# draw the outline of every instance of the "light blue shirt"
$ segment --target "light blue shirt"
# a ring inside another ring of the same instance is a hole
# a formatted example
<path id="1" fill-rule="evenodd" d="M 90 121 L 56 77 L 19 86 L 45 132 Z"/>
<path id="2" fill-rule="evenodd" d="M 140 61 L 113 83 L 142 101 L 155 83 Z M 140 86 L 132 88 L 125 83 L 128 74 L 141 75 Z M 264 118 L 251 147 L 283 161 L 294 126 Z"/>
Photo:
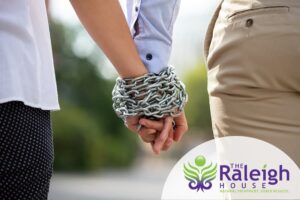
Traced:
<path id="1" fill-rule="evenodd" d="M 168 66 L 171 52 L 172 48 L 172 38 L 174 23 L 177 17 L 180 5 L 181 0 L 127 0 L 127 19 L 131 33 L 136 45 L 140 56 L 143 62 L 150 72 L 159 73 L 160 71 Z"/>

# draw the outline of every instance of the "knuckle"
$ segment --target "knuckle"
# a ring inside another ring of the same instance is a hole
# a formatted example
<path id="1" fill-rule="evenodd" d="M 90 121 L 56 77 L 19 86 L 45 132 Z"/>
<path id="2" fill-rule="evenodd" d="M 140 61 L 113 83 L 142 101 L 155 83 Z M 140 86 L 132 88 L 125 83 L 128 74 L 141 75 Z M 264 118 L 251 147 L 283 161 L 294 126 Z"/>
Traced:
<path id="1" fill-rule="evenodd" d="M 188 127 L 186 127 L 188 126 L 184 127 L 183 131 L 185 134 L 188 130 Z"/>
<path id="2" fill-rule="evenodd" d="M 146 126 L 151 126 L 151 125 L 146 119 L 144 122 L 145 127 Z"/>
<path id="3" fill-rule="evenodd" d="M 166 138 L 165 136 L 161 136 L 158 138 L 158 142 L 162 142 L 161 143 L 165 142 Z"/>
<path id="4" fill-rule="evenodd" d="M 172 117 L 167 117 L 166 120 L 168 123 L 172 123 L 173 121 Z"/>
<path id="5" fill-rule="evenodd" d="M 187 125 L 185 128 L 186 133 L 189 129 L 189 127 Z"/>
<path id="6" fill-rule="evenodd" d="M 146 132 L 147 135 L 149 135 L 153 134 L 153 130 L 152 129 L 148 129 Z"/>
<path id="7" fill-rule="evenodd" d="M 182 132 L 185 133 L 188 131 L 188 126 L 183 126 L 182 128 Z"/>
<path id="8" fill-rule="evenodd" d="M 149 143 L 149 139 L 148 141 L 147 138 L 142 137 L 140 138 L 144 141 L 142 142 Z"/>
<path id="9" fill-rule="evenodd" d="M 141 133 L 143 134 L 140 134 L 141 139 L 146 143 L 150 143 L 150 142 L 154 141 L 155 138 L 150 135 L 145 134 Z"/>
<path id="10" fill-rule="evenodd" d="M 145 134 L 143 130 L 140 130 L 138 133 L 142 138 L 145 137 Z"/>

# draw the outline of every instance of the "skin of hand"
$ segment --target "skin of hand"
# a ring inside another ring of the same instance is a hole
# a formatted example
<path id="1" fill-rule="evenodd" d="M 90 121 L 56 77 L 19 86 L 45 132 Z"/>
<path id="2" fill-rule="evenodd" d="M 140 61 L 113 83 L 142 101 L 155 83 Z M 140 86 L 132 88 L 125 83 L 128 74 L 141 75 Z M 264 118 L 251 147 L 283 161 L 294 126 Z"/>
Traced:
<path id="1" fill-rule="evenodd" d="M 97 44 L 103 51 L 110 60 L 122 78 L 131 78 L 140 76 L 149 73 L 140 58 L 138 52 L 134 43 L 124 15 L 118 0 L 70 0 L 72 5 L 82 23 L 88 32 Z"/>
<path id="2" fill-rule="evenodd" d="M 169 149 L 173 142 L 174 141 L 179 142 L 183 136 L 188 130 L 188 126 L 185 114 L 184 112 L 181 112 L 179 116 L 175 118 L 169 117 L 164 118 L 162 124 L 162 121 L 155 121 L 143 118 L 139 120 L 139 123 L 145 128 L 145 132 L 140 134 L 143 140 L 151 143 L 154 153 L 159 154 L 161 150 L 165 151 Z M 152 132 L 155 132 L 153 131 L 147 131 L 150 130 L 156 130 L 155 139 L 151 141 L 154 138 Z M 173 129 L 173 119 L 174 121 L 176 125 Z"/>
<path id="3" fill-rule="evenodd" d="M 164 120 L 162 119 L 161 119 L 157 121 L 147 119 L 147 121 L 152 122 L 156 125 L 155 128 L 148 128 L 144 126 L 140 123 L 140 119 L 142 119 L 138 116 L 130 116 L 132 117 L 127 117 L 126 120 L 125 124 L 127 128 L 133 132 L 137 133 L 145 143 L 150 143 L 154 141 L 157 135 L 163 128 L 164 124 Z"/>
<path id="4" fill-rule="evenodd" d="M 167 151 L 173 142 L 173 119 L 172 117 L 168 117 L 157 120 L 150 120 L 145 118 L 133 117 L 128 117 L 126 121 L 126 126 L 132 131 L 138 133 L 138 134 L 145 143 L 150 143 L 153 151 L 155 154 L 159 154 L 161 150 Z M 138 130 L 139 125 L 140 126 L 142 127 Z M 146 126 L 150 126 L 152 128 L 150 128 Z"/>

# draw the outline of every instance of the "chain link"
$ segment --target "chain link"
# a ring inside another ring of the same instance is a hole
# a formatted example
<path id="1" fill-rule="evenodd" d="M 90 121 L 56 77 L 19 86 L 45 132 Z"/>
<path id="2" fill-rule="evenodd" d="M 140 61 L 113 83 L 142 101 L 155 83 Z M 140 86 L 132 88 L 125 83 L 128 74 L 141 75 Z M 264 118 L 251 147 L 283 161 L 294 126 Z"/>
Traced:
<path id="1" fill-rule="evenodd" d="M 169 116 L 176 117 L 183 109 L 188 99 L 188 96 L 185 90 L 185 86 L 179 79 L 175 73 L 174 68 L 170 66 L 165 69 L 158 74 L 152 73 L 147 74 L 137 78 L 131 79 L 125 79 L 117 78 L 115 87 L 112 92 L 113 108 L 118 116 L 124 120 L 129 116 L 142 116 L 158 118 L 162 118 L 165 116 Z"/>

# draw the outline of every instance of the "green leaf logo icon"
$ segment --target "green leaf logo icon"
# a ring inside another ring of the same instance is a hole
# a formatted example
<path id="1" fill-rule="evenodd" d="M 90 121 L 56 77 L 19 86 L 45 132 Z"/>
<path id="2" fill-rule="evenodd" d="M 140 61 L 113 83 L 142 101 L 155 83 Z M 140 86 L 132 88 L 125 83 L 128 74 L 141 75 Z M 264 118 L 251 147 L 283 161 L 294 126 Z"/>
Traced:
<path id="1" fill-rule="evenodd" d="M 183 169 L 185 178 L 189 181 L 188 185 L 190 189 L 198 191 L 201 189 L 202 193 L 205 190 L 209 190 L 212 186 L 212 185 L 211 181 L 215 179 L 216 178 L 217 170 L 217 164 L 213 164 L 211 161 L 211 163 L 206 165 L 206 160 L 204 156 L 200 155 L 195 158 L 195 159 L 193 164 L 190 163 L 184 164 Z"/>

